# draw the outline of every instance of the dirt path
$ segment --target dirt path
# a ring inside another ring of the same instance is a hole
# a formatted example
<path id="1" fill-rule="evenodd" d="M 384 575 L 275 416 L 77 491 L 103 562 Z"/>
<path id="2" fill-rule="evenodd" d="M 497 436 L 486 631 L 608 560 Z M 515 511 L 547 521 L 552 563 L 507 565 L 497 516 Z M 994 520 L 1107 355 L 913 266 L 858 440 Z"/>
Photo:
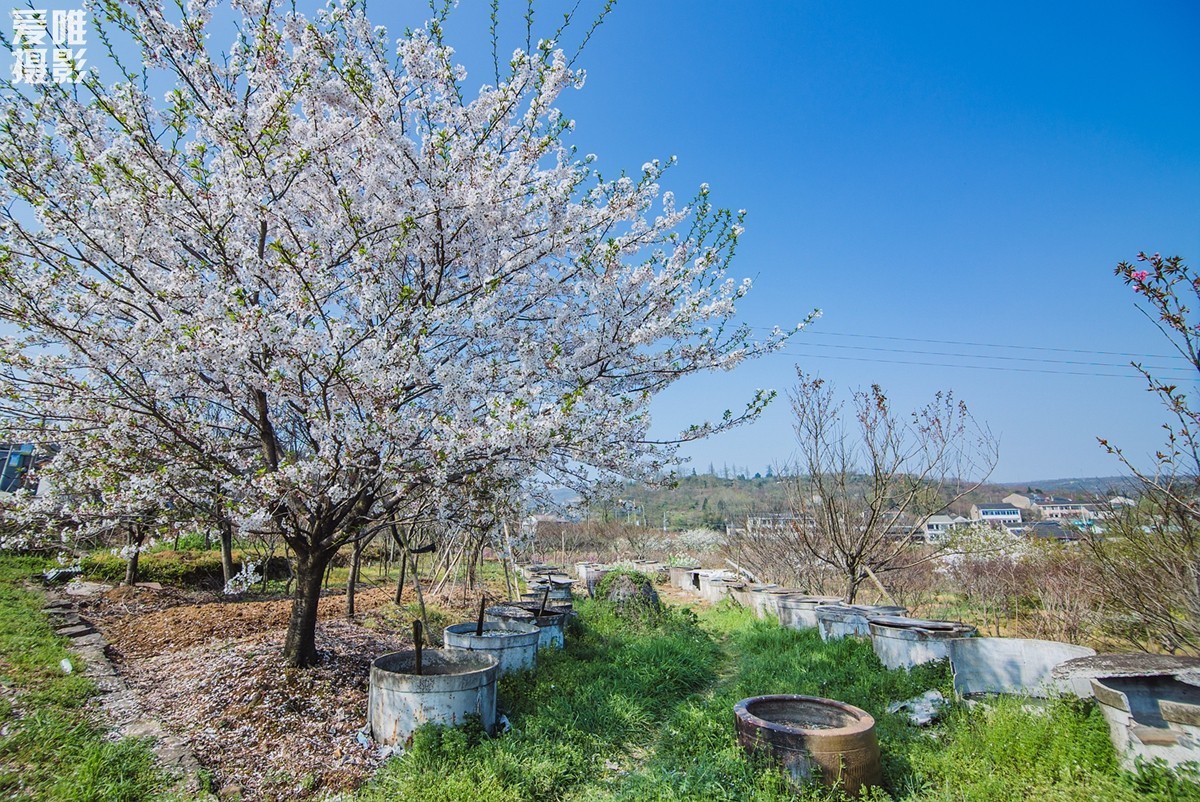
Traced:
<path id="1" fill-rule="evenodd" d="M 90 601 L 87 612 L 110 645 L 108 651 L 119 673 L 139 697 L 144 711 L 188 743 L 209 778 L 209 787 L 227 799 L 294 800 L 353 790 L 369 777 L 380 761 L 376 746 L 358 735 L 365 722 L 367 681 L 370 663 L 376 656 L 411 645 L 404 635 L 409 615 L 392 606 L 393 588 L 359 590 L 356 620 L 346 619 L 344 594 L 322 598 L 317 631 L 318 666 L 302 670 L 286 667 L 280 657 L 292 600 L 243 601 L 143 587 L 118 588 Z M 442 598 L 426 600 L 464 619 L 470 603 Z"/>

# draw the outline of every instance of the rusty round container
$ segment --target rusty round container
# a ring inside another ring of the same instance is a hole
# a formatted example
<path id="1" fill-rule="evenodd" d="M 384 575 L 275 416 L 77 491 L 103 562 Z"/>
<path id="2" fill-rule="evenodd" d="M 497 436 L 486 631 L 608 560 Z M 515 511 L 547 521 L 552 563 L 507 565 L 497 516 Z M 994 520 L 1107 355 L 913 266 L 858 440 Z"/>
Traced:
<path id="1" fill-rule="evenodd" d="M 744 699 L 734 706 L 735 727 L 739 744 L 749 754 L 763 754 L 783 768 L 798 786 L 818 781 L 828 786 L 840 783 L 847 794 L 858 795 L 862 789 L 882 784 L 882 772 L 874 718 L 859 708 L 830 699 L 797 695 L 770 695 Z"/>

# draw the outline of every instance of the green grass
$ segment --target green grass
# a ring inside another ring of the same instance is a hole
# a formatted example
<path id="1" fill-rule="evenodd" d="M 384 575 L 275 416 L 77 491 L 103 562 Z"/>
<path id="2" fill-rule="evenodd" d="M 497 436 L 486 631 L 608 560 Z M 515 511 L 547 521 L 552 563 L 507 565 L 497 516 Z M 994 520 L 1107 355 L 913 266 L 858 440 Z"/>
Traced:
<path id="1" fill-rule="evenodd" d="M 474 734 L 433 729 L 422 731 L 405 757 L 389 764 L 362 794 L 363 799 L 416 800 L 521 800 L 584 799 L 614 778 L 639 750 L 650 747 L 676 704 L 715 682 L 720 650 L 689 612 L 678 610 L 632 621 L 619 618 L 608 606 L 580 602 L 587 626 L 570 633 L 566 652 L 540 652 L 538 671 L 504 678 L 500 691 L 515 729 L 503 737 L 490 739 Z"/>
<path id="2" fill-rule="evenodd" d="M 725 605 L 696 616 L 682 609 L 624 620 L 605 603 L 579 603 L 582 623 L 563 653 L 540 653 L 537 673 L 502 680 L 500 696 L 515 730 L 491 739 L 478 730 L 422 729 L 409 753 L 388 763 L 360 795 L 362 799 L 418 800 L 672 802 L 699 800 L 771 802 L 842 799 L 840 791 L 809 787 L 798 794 L 772 768 L 747 761 L 734 741 L 732 706 L 743 697 L 773 693 L 795 693 L 831 697 L 864 708 L 876 718 L 886 786 L 870 793 L 873 800 L 952 802 L 1095 800 L 1170 802 L 1200 799 L 1200 787 L 1150 767 L 1137 775 L 1119 771 L 1102 716 L 1090 702 L 1054 702 L 1041 714 L 1025 709 L 1020 700 L 1001 701 L 989 708 L 954 705 L 940 724 L 923 730 L 886 711 L 887 704 L 936 688 L 952 699 L 951 679 L 946 663 L 924 666 L 910 672 L 883 670 L 868 643 L 850 640 L 822 643 L 815 632 L 795 632 Z"/>
<path id="3" fill-rule="evenodd" d="M 85 666 L 65 649 L 64 640 L 55 635 L 45 615 L 41 613 L 42 597 L 21 587 L 24 579 L 47 566 L 41 559 L 0 555 L 0 687 L 0 718 L 6 733 L 0 736 L 0 797 L 93 802 L 117 802 L 150 799 L 163 780 L 154 766 L 152 753 L 145 741 L 108 741 L 84 704 L 94 692 L 93 684 L 79 673 Z M 64 675 L 59 663 L 70 658 L 75 671 Z"/>
<path id="4" fill-rule="evenodd" d="M 138 582 L 156 582 L 177 587 L 193 587 L 207 584 L 220 587 L 223 582 L 223 572 L 219 550 L 188 549 L 184 550 L 159 549 L 141 554 L 138 559 Z M 95 579 L 116 583 L 124 580 L 126 569 L 126 561 L 106 550 L 91 553 L 81 559 L 80 566 L 86 576 Z M 240 566 L 240 555 L 235 551 L 235 562 Z"/>

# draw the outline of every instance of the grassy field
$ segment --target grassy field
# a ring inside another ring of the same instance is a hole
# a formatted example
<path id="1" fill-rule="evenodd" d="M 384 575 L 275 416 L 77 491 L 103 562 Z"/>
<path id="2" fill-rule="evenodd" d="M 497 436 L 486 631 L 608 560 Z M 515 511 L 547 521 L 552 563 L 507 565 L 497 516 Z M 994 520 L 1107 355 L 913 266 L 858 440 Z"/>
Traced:
<path id="1" fill-rule="evenodd" d="M 1200 788 L 1153 769 L 1137 775 L 1119 772 L 1103 718 L 1090 703 L 1058 702 L 1044 716 L 1027 712 L 1016 699 L 987 709 L 954 707 L 936 728 L 918 729 L 899 716 L 886 714 L 887 704 L 937 687 L 950 697 L 950 678 L 944 663 L 907 672 L 883 670 L 868 644 L 850 640 L 823 644 L 815 633 L 788 630 L 726 606 L 697 615 L 678 609 L 630 623 L 618 617 L 605 604 L 580 603 L 581 622 L 564 653 L 540 653 L 537 673 L 504 680 L 500 696 L 514 730 L 498 739 L 467 730 L 422 730 L 411 752 L 387 764 L 360 797 L 365 800 L 426 800 L 663 802 L 679 800 L 750 800 L 780 802 L 797 798 L 778 773 L 746 761 L 734 743 L 731 706 L 740 698 L 767 693 L 799 693 L 832 697 L 862 707 L 877 718 L 887 788 L 876 791 L 872 799 L 969 801 L 1020 800 L 1200 800 Z M 840 794 L 811 788 L 800 799 L 838 799 Z"/>
<path id="2" fill-rule="evenodd" d="M 0 555 L 0 799 L 79 800 L 83 802 L 121 802 L 157 798 L 163 779 L 155 769 L 149 745 L 142 741 L 104 739 L 105 732 L 84 705 L 94 692 L 93 684 L 79 673 L 84 665 L 64 647 L 65 640 L 55 635 L 41 609 L 43 601 L 40 595 L 23 589 L 22 580 L 45 567 L 43 560 Z M 66 658 L 73 663 L 73 673 L 65 674 L 59 663 Z"/>
<path id="3" fill-rule="evenodd" d="M 629 802 L 839 799 L 839 792 L 813 788 L 796 795 L 776 770 L 747 761 L 733 740 L 732 706 L 743 697 L 772 693 L 797 693 L 830 697 L 862 707 L 876 717 L 884 764 L 885 786 L 869 797 L 876 800 L 959 802 L 1090 800 L 1200 800 L 1200 787 L 1152 768 L 1135 775 L 1119 771 L 1103 719 L 1091 703 L 1057 702 L 1043 716 L 1029 712 L 1016 699 L 987 708 L 954 706 L 937 726 L 920 730 L 886 711 L 887 704 L 936 688 L 952 697 L 948 667 L 936 664 L 908 672 L 883 670 L 867 643 L 849 640 L 823 644 L 814 632 L 795 632 L 726 604 L 698 613 L 677 607 L 631 619 L 618 616 L 608 604 L 582 601 L 564 652 L 541 653 L 537 672 L 503 679 L 500 702 L 514 729 L 493 739 L 476 729 L 423 729 L 408 754 L 388 762 L 358 795 L 361 800 Z M 110 740 L 82 706 L 95 690 L 77 671 L 64 675 L 58 663 L 69 655 L 39 610 L 43 600 L 22 587 L 22 580 L 43 566 L 36 560 L 0 556 L 0 797 L 60 800 L 138 800 L 163 798 L 162 781 L 145 742 Z M 412 618 L 411 610 L 395 610 L 396 622 Z M 187 570 L 171 566 L 164 574 Z"/>

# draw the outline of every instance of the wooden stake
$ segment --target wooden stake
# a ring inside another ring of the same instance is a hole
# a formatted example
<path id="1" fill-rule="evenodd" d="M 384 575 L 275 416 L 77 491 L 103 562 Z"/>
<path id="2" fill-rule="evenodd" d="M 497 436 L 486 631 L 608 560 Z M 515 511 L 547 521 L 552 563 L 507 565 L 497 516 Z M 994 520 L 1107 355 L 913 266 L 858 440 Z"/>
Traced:
<path id="1" fill-rule="evenodd" d="M 415 651 L 415 675 L 422 675 L 422 655 L 423 629 L 421 620 L 413 620 L 413 635 Z"/>
<path id="2" fill-rule="evenodd" d="M 482 636 L 484 631 L 484 621 L 486 601 L 486 597 L 481 595 L 479 610 L 476 629 L 476 636 Z"/>
<path id="3" fill-rule="evenodd" d="M 542 617 L 545 613 L 546 608 L 550 591 L 549 584 L 544 593 L 539 610 L 537 614 L 538 617 Z"/>

